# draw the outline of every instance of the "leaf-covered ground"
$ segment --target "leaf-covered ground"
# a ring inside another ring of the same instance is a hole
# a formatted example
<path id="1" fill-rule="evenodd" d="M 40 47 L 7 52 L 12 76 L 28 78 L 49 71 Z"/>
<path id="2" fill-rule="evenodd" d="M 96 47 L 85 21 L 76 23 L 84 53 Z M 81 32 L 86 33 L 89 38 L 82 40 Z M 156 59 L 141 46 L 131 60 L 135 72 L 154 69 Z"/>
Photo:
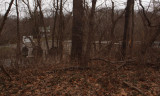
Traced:
<path id="1" fill-rule="evenodd" d="M 100 63 L 95 62 L 94 64 L 90 64 L 89 69 L 77 69 L 75 68 L 69 69 L 70 66 L 65 67 L 61 67 L 65 65 L 61 64 L 55 65 L 47 65 L 40 67 L 26 68 L 20 71 L 18 75 L 17 74 L 13 74 L 13 72 L 10 72 L 11 75 L 13 80 L 11 81 L 10 82 L 4 74 L 0 74 L 1 78 L 0 79 L 0 96 L 142 96 L 142 93 L 147 96 L 160 96 L 160 69 L 149 66 L 144 68 L 138 69 L 137 65 L 128 65 L 121 68 L 117 69 L 118 64 L 111 65 Z M 141 93 L 137 91 L 137 90 L 123 83 L 127 82 L 138 89 L 139 90 L 143 92 Z"/>

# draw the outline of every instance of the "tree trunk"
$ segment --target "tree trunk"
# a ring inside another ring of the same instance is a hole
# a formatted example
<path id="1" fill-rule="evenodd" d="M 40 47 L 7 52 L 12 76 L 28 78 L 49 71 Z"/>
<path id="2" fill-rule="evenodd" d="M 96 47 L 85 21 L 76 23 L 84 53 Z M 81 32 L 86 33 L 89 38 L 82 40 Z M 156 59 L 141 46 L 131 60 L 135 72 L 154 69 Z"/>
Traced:
<path id="1" fill-rule="evenodd" d="M 62 2 L 63 4 L 62 0 L 60 0 L 60 17 L 59 30 L 59 49 L 60 61 L 62 59 L 63 55 L 63 36 L 64 26 L 63 13 L 63 6 Z"/>
<path id="2" fill-rule="evenodd" d="M 114 5 L 115 5 L 113 1 L 111 0 L 112 2 L 112 7 L 111 20 L 112 24 L 111 28 L 111 32 L 110 37 L 111 37 L 110 41 L 111 41 L 108 46 L 108 52 L 107 53 L 109 57 L 112 47 L 114 44 L 116 40 L 115 35 L 114 34 L 116 25 L 119 20 L 123 17 L 124 13 L 124 12 L 120 14 L 120 16 L 115 19 L 115 15 L 113 14 L 115 14 L 115 10 Z"/>
<path id="3" fill-rule="evenodd" d="M 154 36 L 150 37 L 151 38 L 147 41 L 149 42 L 145 42 L 143 45 L 142 43 L 141 52 L 142 56 L 144 56 L 145 55 L 148 48 L 152 46 L 154 42 L 160 34 L 160 22 L 159 25 L 156 30 L 156 32 L 152 35 Z"/>
<path id="4" fill-rule="evenodd" d="M 80 63 L 82 58 L 82 54 L 83 38 L 83 19 L 84 13 L 83 4 L 83 0 L 73 0 L 73 18 L 72 33 L 72 41 L 71 56 L 71 60 L 78 60 L 78 63 Z"/>
<path id="5" fill-rule="evenodd" d="M 47 32 L 44 20 L 44 18 L 41 7 L 41 2 L 38 0 L 37 1 L 37 3 L 39 7 L 41 20 L 42 20 L 42 24 L 44 28 L 45 40 L 46 41 L 47 53 L 49 52 L 49 46 L 48 41 Z"/>
<path id="6" fill-rule="evenodd" d="M 132 25 L 131 32 L 131 36 L 130 40 L 131 38 L 130 47 L 130 54 L 132 57 L 133 53 L 132 55 L 133 49 L 133 44 L 134 32 L 134 25 L 135 27 L 134 22 L 134 3 L 132 6 Z"/>
<path id="7" fill-rule="evenodd" d="M 114 11 L 114 2 L 111 0 L 112 2 L 112 7 L 111 20 L 112 24 L 111 28 L 111 32 L 110 37 L 111 37 L 110 41 L 111 41 L 108 46 L 108 52 L 107 53 L 109 57 L 110 53 L 112 47 L 114 43 L 115 37 L 114 33 L 116 24 L 115 20 Z"/>
<path id="8" fill-rule="evenodd" d="M 6 21 L 11 8 L 14 1 L 15 0 L 11 0 L 11 1 L 7 10 L 3 18 L 3 20 L 0 27 L 0 37 L 2 32 L 2 31 Z"/>
<path id="9" fill-rule="evenodd" d="M 34 28 L 36 33 L 36 37 L 39 48 L 41 48 L 41 44 L 40 39 L 41 41 L 41 36 L 39 28 L 39 21 L 37 17 L 38 17 L 37 9 L 36 11 L 35 9 L 34 18 L 34 25 L 35 23 Z"/>
<path id="10" fill-rule="evenodd" d="M 39 48 L 41 48 L 41 44 L 40 39 L 41 41 L 41 35 L 39 29 L 39 21 L 37 17 L 38 17 L 37 8 L 37 4 L 35 0 L 35 8 L 33 14 L 30 6 L 29 0 L 24 1 L 24 0 L 21 1 L 27 6 L 29 13 L 31 19 L 34 25 L 33 28 L 33 32 L 37 33 L 35 34 L 36 36 L 37 41 Z M 34 45 L 34 47 L 35 47 L 35 46 Z"/>
<path id="11" fill-rule="evenodd" d="M 58 12 L 59 7 L 58 9 L 59 4 L 58 6 L 58 4 L 59 0 L 57 0 L 57 6 L 55 14 L 56 15 L 52 17 L 54 17 L 54 23 L 52 33 L 52 49 L 54 49 L 55 45 L 54 44 L 55 40 L 54 42 L 55 37 L 56 27 L 57 18 Z"/>
<path id="12" fill-rule="evenodd" d="M 17 45 L 16 58 L 16 68 L 20 67 L 18 65 L 18 63 L 19 62 L 21 55 L 21 40 L 19 28 L 19 11 L 18 4 L 18 0 L 16 0 L 15 3 L 16 3 L 16 7 L 17 19 Z"/>
<path id="13" fill-rule="evenodd" d="M 86 51 L 84 57 L 84 61 L 83 62 L 84 66 L 87 66 L 88 62 L 90 58 L 92 47 L 94 35 L 94 23 L 95 19 L 94 21 L 95 9 L 97 0 L 92 0 L 92 6 L 91 13 L 89 17 L 89 28 L 88 37 Z"/>
<path id="14" fill-rule="evenodd" d="M 115 5 L 113 1 L 112 2 L 112 8 L 111 19 L 112 23 L 111 32 L 111 38 L 112 40 L 110 41 L 113 41 L 115 37 L 114 35 L 115 25 L 114 21 L 115 17 L 114 19 L 115 15 L 114 17 L 114 5 Z"/>
<path id="15" fill-rule="evenodd" d="M 122 48 L 122 59 L 125 59 L 126 55 L 127 46 L 128 44 L 129 34 L 130 20 L 132 9 L 132 5 L 134 4 L 134 0 L 128 0 L 127 2 L 127 6 L 125 10 L 126 11 L 125 14 L 125 18 L 124 31 L 123 37 Z"/>

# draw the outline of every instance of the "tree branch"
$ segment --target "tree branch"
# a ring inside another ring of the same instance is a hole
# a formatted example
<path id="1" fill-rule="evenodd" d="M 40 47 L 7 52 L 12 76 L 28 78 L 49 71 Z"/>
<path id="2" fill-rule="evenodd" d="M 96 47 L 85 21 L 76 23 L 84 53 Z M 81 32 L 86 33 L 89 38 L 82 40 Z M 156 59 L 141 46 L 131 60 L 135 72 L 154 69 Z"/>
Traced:
<path id="1" fill-rule="evenodd" d="M 6 21 L 11 8 L 14 1 L 15 0 L 12 0 L 10 3 L 8 8 L 5 14 L 2 22 L 0 26 L 0 37 L 2 32 L 2 31 L 5 24 L 5 20 Z"/>

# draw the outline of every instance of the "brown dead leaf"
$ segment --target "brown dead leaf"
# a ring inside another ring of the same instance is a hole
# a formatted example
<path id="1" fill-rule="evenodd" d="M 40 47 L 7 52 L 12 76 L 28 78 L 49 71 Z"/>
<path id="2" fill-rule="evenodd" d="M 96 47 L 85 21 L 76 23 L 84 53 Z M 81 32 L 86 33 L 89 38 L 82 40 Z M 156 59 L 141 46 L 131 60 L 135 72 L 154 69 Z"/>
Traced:
<path id="1" fill-rule="evenodd" d="M 127 94 L 124 89 L 121 89 L 120 92 L 121 93 L 116 96 L 127 96 Z"/>

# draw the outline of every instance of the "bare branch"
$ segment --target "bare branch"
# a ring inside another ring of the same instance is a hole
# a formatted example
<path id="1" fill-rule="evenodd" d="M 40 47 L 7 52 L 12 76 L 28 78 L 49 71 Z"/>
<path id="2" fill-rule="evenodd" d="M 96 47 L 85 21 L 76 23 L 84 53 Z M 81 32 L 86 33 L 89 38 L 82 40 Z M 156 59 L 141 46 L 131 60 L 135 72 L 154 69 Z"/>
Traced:
<path id="1" fill-rule="evenodd" d="M 142 8 L 142 11 L 145 18 L 147 22 L 149 27 L 151 26 L 151 23 L 145 12 L 145 9 L 143 5 L 142 4 L 141 0 L 139 0 L 139 3 Z"/>
<path id="2" fill-rule="evenodd" d="M 5 20 L 6 21 L 11 8 L 14 1 L 15 0 L 12 0 L 10 3 L 8 8 L 5 14 L 2 22 L 0 28 L 0 37 L 2 32 L 2 31 L 5 24 Z"/>

